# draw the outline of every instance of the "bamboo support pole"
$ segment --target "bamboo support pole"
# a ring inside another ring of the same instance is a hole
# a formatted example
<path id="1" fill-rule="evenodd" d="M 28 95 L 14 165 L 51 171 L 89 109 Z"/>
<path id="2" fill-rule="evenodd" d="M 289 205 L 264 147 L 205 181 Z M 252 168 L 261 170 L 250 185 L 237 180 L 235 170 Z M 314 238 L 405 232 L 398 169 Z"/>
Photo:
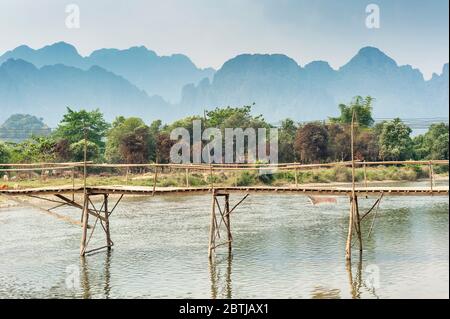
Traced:
<path id="1" fill-rule="evenodd" d="M 104 194 L 104 211 L 105 225 L 106 241 L 108 249 L 109 250 L 111 249 L 112 243 L 110 235 L 109 213 L 108 208 L 108 199 L 109 195 L 108 194 Z"/>
<path id="2" fill-rule="evenodd" d="M 350 197 L 350 206 L 351 206 L 350 210 L 349 219 L 348 232 L 346 246 L 346 260 L 349 261 L 351 260 L 352 251 L 351 250 L 351 246 L 353 234 L 353 224 L 354 224 L 353 220 L 354 214 L 353 215 L 354 209 L 354 202 L 353 197 Z"/>
<path id="3" fill-rule="evenodd" d="M 216 217 L 215 219 L 216 199 L 216 195 L 214 191 L 212 193 L 212 203 L 211 214 L 210 229 L 209 240 L 208 255 L 209 259 L 212 259 L 213 255 L 213 251 L 215 244 L 215 235 L 216 237 L 215 223 Z"/>
<path id="4" fill-rule="evenodd" d="M 211 164 L 210 167 L 210 173 L 211 187 L 212 192 L 214 189 L 214 181 L 213 168 Z"/>
<path id="5" fill-rule="evenodd" d="M 75 167 L 73 167 L 72 170 L 72 176 L 71 174 L 72 182 L 72 190 L 73 188 L 72 196 L 72 200 L 74 203 L 75 199 Z"/>
<path id="6" fill-rule="evenodd" d="M 80 255 L 84 257 L 86 250 L 87 230 L 88 226 L 89 210 L 89 195 L 85 193 L 84 197 L 84 201 L 82 217 L 82 234 L 80 248 Z"/>
<path id="7" fill-rule="evenodd" d="M 189 170 L 187 167 L 185 171 L 186 177 L 185 175 L 186 179 L 186 187 L 188 188 L 190 187 L 189 180 Z"/>
<path id="8" fill-rule="evenodd" d="M 351 153 L 352 175 L 352 183 L 351 202 L 351 206 L 349 220 L 349 226 L 346 247 L 346 260 L 349 261 L 351 260 L 351 256 L 353 228 L 355 227 L 358 237 L 360 240 L 360 246 L 362 249 L 362 242 L 360 234 L 359 224 L 359 220 L 357 204 L 356 192 L 355 177 L 356 173 L 355 169 L 354 146 L 354 136 L 355 116 L 355 112 L 354 110 L 352 115 L 351 130 Z"/>
<path id="9" fill-rule="evenodd" d="M 356 228 L 359 244 L 359 249 L 361 255 L 363 251 L 363 249 L 362 232 L 361 227 L 361 220 L 359 212 L 358 196 L 355 196 L 355 206 L 354 204 L 355 210 L 354 209 L 355 216 Z"/>
<path id="10" fill-rule="evenodd" d="M 232 249 L 232 241 L 231 224 L 230 209 L 229 200 L 230 196 L 228 193 L 225 197 L 225 218 L 227 226 L 228 242 L 228 249 L 230 253 Z"/>
<path id="11" fill-rule="evenodd" d="M 156 191 L 156 186 L 157 182 L 158 170 L 156 166 L 155 168 L 154 176 L 154 180 L 153 187 L 152 195 L 153 197 Z"/>
<path id="12" fill-rule="evenodd" d="M 364 187 L 368 188 L 366 187 L 368 187 L 367 172 L 367 165 L 364 165 Z"/>
<path id="13" fill-rule="evenodd" d="M 430 182 L 430 186 L 432 192 L 433 191 L 434 185 L 434 172 L 433 165 L 430 161 L 429 168 Z"/>
<path id="14" fill-rule="evenodd" d="M 297 189 L 298 187 L 298 170 L 296 166 L 295 168 L 295 185 Z"/>

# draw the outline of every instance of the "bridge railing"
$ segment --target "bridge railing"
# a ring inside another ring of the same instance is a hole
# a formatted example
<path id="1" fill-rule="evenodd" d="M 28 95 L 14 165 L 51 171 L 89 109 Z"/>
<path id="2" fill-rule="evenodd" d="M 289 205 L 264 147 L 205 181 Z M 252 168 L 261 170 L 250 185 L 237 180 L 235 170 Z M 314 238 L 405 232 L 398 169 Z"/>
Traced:
<path id="1" fill-rule="evenodd" d="M 313 184 L 330 183 L 326 178 L 334 174 L 340 175 L 341 180 L 335 176 L 336 180 L 330 182 L 349 182 L 347 169 L 354 165 L 350 162 L 321 163 L 317 164 L 287 163 L 271 164 L 258 163 L 226 164 L 163 164 L 159 163 L 131 164 L 116 164 L 85 162 L 51 163 L 26 163 L 0 164 L 0 188 L 35 188 L 49 186 L 70 186 L 74 188 L 80 185 L 84 185 L 84 179 L 89 186 L 108 185 L 123 185 L 159 187 L 185 187 L 208 186 L 213 187 L 218 185 L 235 186 L 250 186 L 245 184 L 254 182 L 263 184 L 272 183 L 279 184 L 281 179 L 287 186 L 297 187 L 301 184 Z M 359 186 L 368 187 L 369 182 L 375 180 L 384 178 L 375 176 L 384 167 L 410 167 L 408 172 L 421 178 L 428 177 L 431 190 L 435 187 L 436 181 L 434 167 L 446 167 L 448 172 L 449 160 L 412 161 L 381 161 L 375 162 L 355 161 Z M 276 182 L 270 177 L 274 175 L 281 178 Z M 87 166 L 86 177 L 84 173 L 83 166 Z M 392 171 L 394 175 L 402 172 Z"/>

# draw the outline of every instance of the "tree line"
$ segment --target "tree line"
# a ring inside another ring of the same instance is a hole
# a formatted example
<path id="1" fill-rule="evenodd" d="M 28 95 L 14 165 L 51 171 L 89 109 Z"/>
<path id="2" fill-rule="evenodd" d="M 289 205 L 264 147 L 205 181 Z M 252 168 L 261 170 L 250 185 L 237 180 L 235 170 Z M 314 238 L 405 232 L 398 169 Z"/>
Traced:
<path id="1" fill-rule="evenodd" d="M 98 162 L 121 163 L 147 163 L 151 162 L 166 163 L 170 161 L 170 150 L 175 141 L 170 140 L 170 133 L 174 128 L 183 127 L 192 132 L 192 120 L 202 120 L 203 128 L 214 127 L 222 129 L 228 128 L 273 128 L 261 115 L 256 116 L 252 115 L 252 106 L 218 108 L 206 112 L 201 116 L 193 116 L 181 119 L 169 124 L 164 124 L 158 119 L 147 125 L 141 118 L 120 116 L 109 124 L 99 110 L 89 111 L 85 110 L 75 111 L 69 108 L 56 129 L 48 136 L 34 136 L 20 143 L 0 143 L 0 163 L 62 162 L 81 161 L 84 157 L 84 141 L 86 136 L 88 159 Z M 346 161 L 351 159 L 351 127 L 353 112 L 355 115 L 355 155 L 358 160 L 374 161 L 385 160 L 420 160 L 433 159 L 437 160 L 449 158 L 449 125 L 444 123 L 433 124 L 425 134 L 411 137 L 412 129 L 399 119 L 375 123 L 372 114 L 373 98 L 357 96 L 350 103 L 339 105 L 340 116 L 323 121 L 301 124 L 289 119 L 283 120 L 279 129 L 279 146 L 278 151 L 280 163 L 296 162 L 307 163 L 319 163 L 337 161 Z"/>

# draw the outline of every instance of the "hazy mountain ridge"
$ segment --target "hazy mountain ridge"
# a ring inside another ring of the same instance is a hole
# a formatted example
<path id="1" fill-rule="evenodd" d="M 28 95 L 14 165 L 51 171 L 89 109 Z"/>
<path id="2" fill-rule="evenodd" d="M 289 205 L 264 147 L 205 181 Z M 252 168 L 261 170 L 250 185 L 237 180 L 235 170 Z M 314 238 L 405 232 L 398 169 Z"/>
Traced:
<path id="1" fill-rule="evenodd" d="M 58 64 L 75 67 L 86 70 L 95 65 L 99 66 L 125 78 L 151 95 L 159 95 L 173 103 L 179 102 L 182 88 L 185 84 L 193 83 L 197 84 L 202 79 L 212 77 L 215 71 L 211 69 L 198 69 L 187 56 L 179 54 L 168 56 L 159 56 L 153 51 L 149 50 L 143 46 L 123 50 L 113 49 L 104 49 L 96 50 L 86 57 L 81 56 L 75 47 L 64 42 L 59 42 L 36 50 L 24 45 L 7 52 L 0 57 L 0 64 L 12 58 L 25 60 L 39 67 Z"/>
<path id="2" fill-rule="evenodd" d="M 0 121 L 6 119 L 10 114 L 21 113 L 32 114 L 43 118 L 51 125 L 55 125 L 65 112 L 67 106 L 75 109 L 86 108 L 101 108 L 110 121 L 120 114 L 131 116 L 133 115 L 151 119 L 157 118 L 165 118 L 169 106 L 164 100 L 157 96 L 149 97 L 146 92 L 142 91 L 125 79 L 97 66 L 84 70 L 60 64 L 38 68 L 26 61 L 10 59 L 0 66 L 0 102 L 2 111 L 0 115 Z"/>
<path id="3" fill-rule="evenodd" d="M 240 106 L 255 103 L 254 112 L 261 113 L 272 123 L 288 117 L 298 121 L 324 119 L 338 114 L 337 104 L 349 102 L 356 95 L 370 95 L 376 98 L 374 112 L 376 117 L 448 117 L 449 87 L 448 63 L 444 66 L 441 74 L 435 74 L 431 80 L 425 81 L 421 72 L 408 65 L 400 66 L 391 58 L 378 49 L 371 47 L 362 48 L 349 62 L 335 71 L 326 61 L 315 61 L 301 67 L 296 61 L 282 54 L 243 54 L 229 60 L 216 72 L 212 69 L 200 70 L 184 54 L 162 57 L 144 47 L 134 47 L 126 50 L 102 49 L 93 52 L 87 57 L 81 57 L 73 46 L 62 42 L 37 50 L 22 46 L 0 56 L 0 121 L 17 112 L 33 114 L 42 117 L 51 125 L 59 121 L 67 106 L 78 108 L 100 108 L 109 120 L 118 115 L 142 116 L 147 122 L 159 118 L 165 121 L 171 121 L 187 115 L 202 114 L 203 110 L 223 106 Z M 155 94 L 171 96 L 180 103 L 168 103 L 158 96 L 149 97 L 149 90 L 141 90 L 144 85 L 152 85 Z M 10 60 L 14 55 L 24 58 Z"/>
<path id="4" fill-rule="evenodd" d="M 431 81 L 425 81 L 421 72 L 408 65 L 401 66 L 377 48 L 367 47 L 362 49 L 348 63 L 337 70 L 332 69 L 327 62 L 317 61 L 302 67 L 285 55 L 241 55 L 227 62 L 215 75 L 211 83 L 204 82 L 195 87 L 191 85 L 184 88 L 181 104 L 193 109 L 204 107 L 250 104 L 256 102 L 256 111 L 268 116 L 274 116 L 278 119 L 285 117 L 306 120 L 323 119 L 336 113 L 338 104 L 347 102 L 356 95 L 370 95 L 376 98 L 375 117 L 417 117 L 448 116 L 448 63 L 441 75 L 436 75 Z M 268 74 L 267 70 L 277 70 L 272 74 Z"/>

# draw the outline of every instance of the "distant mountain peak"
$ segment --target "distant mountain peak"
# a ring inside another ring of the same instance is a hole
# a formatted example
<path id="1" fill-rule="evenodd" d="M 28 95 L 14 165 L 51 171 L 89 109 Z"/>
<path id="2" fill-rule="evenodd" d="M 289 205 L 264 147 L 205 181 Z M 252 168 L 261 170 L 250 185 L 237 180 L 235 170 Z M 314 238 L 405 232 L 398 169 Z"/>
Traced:
<path id="1" fill-rule="evenodd" d="M 1 69 L 8 71 L 14 70 L 15 72 L 20 71 L 22 72 L 27 71 L 36 71 L 37 69 L 33 64 L 26 61 L 22 59 L 15 59 L 11 58 L 6 61 L 2 64 L 0 66 Z"/>
<path id="2" fill-rule="evenodd" d="M 279 72 L 286 69 L 298 71 L 300 67 L 295 60 L 285 55 L 281 54 L 241 54 L 230 60 L 228 60 L 218 72 L 227 72 L 231 70 L 235 70 L 238 72 L 245 72 L 245 70 L 250 70 L 261 71 L 270 69 Z"/>
<path id="3" fill-rule="evenodd" d="M 394 68 L 398 66 L 396 62 L 382 51 L 375 47 L 368 46 L 362 48 L 347 64 L 343 66 L 340 70 L 349 70 L 353 71 L 354 68 L 381 68 L 390 67 Z"/>
<path id="4" fill-rule="evenodd" d="M 53 49 L 64 50 L 73 51 L 77 52 L 77 49 L 73 45 L 63 41 L 60 41 L 43 47 L 41 50 L 48 49 Z"/>
<path id="5" fill-rule="evenodd" d="M 309 63 L 305 65 L 304 69 L 316 72 L 331 72 L 335 71 L 330 65 L 328 62 L 319 60 L 320 61 L 314 61 Z"/>
<path id="6" fill-rule="evenodd" d="M 448 77 L 449 71 L 449 63 L 445 63 L 447 64 L 444 64 L 443 69 L 441 75 L 447 75 Z"/>
<path id="7" fill-rule="evenodd" d="M 95 59 L 100 58 L 106 56 L 117 56 L 125 54 L 125 55 L 129 55 L 133 56 L 137 58 L 154 58 L 158 56 L 154 51 L 150 50 L 144 46 L 132 46 L 132 47 L 125 49 L 106 48 L 93 51 L 88 58 Z"/>

